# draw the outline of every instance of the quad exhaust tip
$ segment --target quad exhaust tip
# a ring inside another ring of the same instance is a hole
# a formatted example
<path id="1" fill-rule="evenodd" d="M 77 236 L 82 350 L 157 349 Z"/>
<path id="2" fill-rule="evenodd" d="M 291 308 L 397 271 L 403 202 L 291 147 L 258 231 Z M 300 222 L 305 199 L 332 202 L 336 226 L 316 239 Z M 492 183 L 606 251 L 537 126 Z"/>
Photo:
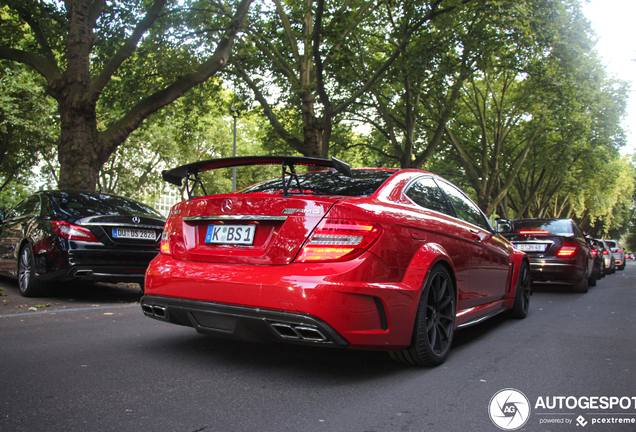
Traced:
<path id="1" fill-rule="evenodd" d="M 148 316 L 163 319 L 167 319 L 167 309 L 165 306 L 142 304 L 142 309 L 145 315 Z"/>
<path id="2" fill-rule="evenodd" d="M 328 338 L 316 328 L 304 326 L 299 326 L 291 324 L 277 323 L 271 323 L 271 326 L 280 337 L 284 339 L 292 339 L 316 342 L 329 342 Z"/>

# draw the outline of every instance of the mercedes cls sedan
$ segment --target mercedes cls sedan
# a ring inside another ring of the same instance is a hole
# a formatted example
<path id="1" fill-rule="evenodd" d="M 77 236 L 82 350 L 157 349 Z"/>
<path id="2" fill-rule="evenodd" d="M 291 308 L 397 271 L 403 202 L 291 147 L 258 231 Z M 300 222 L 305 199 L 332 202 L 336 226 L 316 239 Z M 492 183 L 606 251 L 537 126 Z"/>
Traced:
<path id="1" fill-rule="evenodd" d="M 527 316 L 531 291 L 528 258 L 494 230 L 480 209 L 459 189 L 435 174 L 415 169 L 352 169 L 340 160 L 279 156 L 218 159 L 192 163 L 162 173 L 165 180 L 179 186 L 184 178 L 190 199 L 174 205 L 163 232 L 159 255 L 151 263 L 146 273 L 146 291 L 140 305 L 148 317 L 195 328 L 200 333 L 252 341 L 275 341 L 318 346 L 390 351 L 395 360 L 420 365 L 438 365 L 446 358 L 456 329 L 474 324 L 506 310 L 517 319 Z M 207 196 L 200 173 L 227 166 L 281 164 L 282 176 L 228 194 Z M 298 165 L 310 167 L 317 170 L 297 174 Z"/>
<path id="2" fill-rule="evenodd" d="M 74 191 L 42 191 L 28 197 L 2 216 L 0 223 L 0 273 L 17 277 L 20 293 L 27 297 L 38 296 L 50 281 L 82 280 L 87 281 L 136 282 L 143 286 L 144 273 L 150 261 L 158 254 L 160 238 L 165 221 L 162 215 L 146 205 L 120 196 L 98 193 Z"/>
<path id="3" fill-rule="evenodd" d="M 596 285 L 597 275 L 594 264 L 594 257 L 591 244 L 584 234 L 572 219 L 544 219 L 536 218 L 512 220 L 509 224 L 509 232 L 502 233 L 517 247 L 528 254 L 530 261 L 532 281 L 537 282 L 552 282 L 572 284 L 574 291 L 584 293 L 588 291 L 588 286 Z"/>

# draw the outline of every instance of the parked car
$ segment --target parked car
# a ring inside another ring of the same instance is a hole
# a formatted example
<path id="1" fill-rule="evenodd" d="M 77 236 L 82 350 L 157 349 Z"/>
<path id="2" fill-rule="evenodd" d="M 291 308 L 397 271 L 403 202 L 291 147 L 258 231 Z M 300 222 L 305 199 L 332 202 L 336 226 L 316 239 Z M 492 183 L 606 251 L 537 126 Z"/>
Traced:
<path id="1" fill-rule="evenodd" d="M 149 263 L 158 253 L 160 238 L 165 223 L 163 217 L 149 206 L 120 196 L 91 192 L 69 191 L 41 191 L 26 198 L 0 218 L 0 272 L 6 275 L 17 276 L 20 293 L 27 297 L 38 296 L 49 281 L 83 280 L 88 281 L 137 282 L 143 287 L 144 273 Z"/>
<path id="2" fill-rule="evenodd" d="M 438 365 L 446 359 L 456 328 L 472 325 L 505 310 L 518 319 L 527 316 L 531 289 L 528 258 L 494 230 L 484 215 L 474 203 L 455 186 L 433 173 L 414 169 L 351 168 L 342 161 L 300 157 L 266 156 L 217 159 L 184 165 L 163 173 L 163 179 L 180 186 L 184 177 L 190 199 L 174 206 L 165 226 L 159 256 L 152 261 L 146 273 L 146 291 L 140 305 L 147 316 L 167 322 L 193 327 L 200 333 L 252 341 L 276 341 L 317 346 L 390 351 L 394 360 L 420 365 Z M 199 172 L 227 166 L 282 164 L 282 176 L 229 194 L 194 196 L 200 184 Z M 296 174 L 297 165 L 334 169 Z"/>
<path id="3" fill-rule="evenodd" d="M 520 219 L 511 221 L 509 232 L 501 233 L 507 238 L 518 248 L 528 254 L 530 261 L 531 275 L 534 282 L 552 282 L 572 284 L 574 291 L 584 293 L 588 291 L 588 286 L 596 286 L 596 274 L 594 270 L 594 259 L 590 243 L 574 221 L 570 219 Z"/>
<path id="4" fill-rule="evenodd" d="M 617 240 L 611 240 L 606 239 L 605 242 L 610 247 L 616 266 L 616 270 L 624 270 L 626 260 L 625 255 L 624 248 L 622 248 Z"/>
<path id="5" fill-rule="evenodd" d="M 611 274 L 615 273 L 616 269 L 616 264 L 613 255 L 609 246 L 604 240 L 600 239 L 595 239 L 600 247 L 602 248 L 602 255 L 604 260 L 605 272 L 607 274 Z"/>
<path id="6" fill-rule="evenodd" d="M 597 280 L 605 277 L 605 266 L 604 259 L 602 254 L 603 250 L 597 241 L 590 236 L 586 236 L 591 246 L 591 251 L 594 258 L 594 271 L 596 275 Z"/>

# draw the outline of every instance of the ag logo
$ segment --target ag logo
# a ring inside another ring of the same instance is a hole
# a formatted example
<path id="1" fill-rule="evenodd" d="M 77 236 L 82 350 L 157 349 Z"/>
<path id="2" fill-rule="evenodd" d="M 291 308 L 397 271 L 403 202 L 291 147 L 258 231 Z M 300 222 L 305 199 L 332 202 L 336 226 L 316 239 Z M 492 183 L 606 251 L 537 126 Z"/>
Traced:
<path id="1" fill-rule="evenodd" d="M 529 419 L 530 415 L 530 403 L 526 396 L 521 392 L 515 389 L 504 389 L 495 394 L 490 401 L 489 406 L 489 413 L 491 421 L 499 428 L 503 430 L 510 431 L 516 430 L 524 426 Z"/>

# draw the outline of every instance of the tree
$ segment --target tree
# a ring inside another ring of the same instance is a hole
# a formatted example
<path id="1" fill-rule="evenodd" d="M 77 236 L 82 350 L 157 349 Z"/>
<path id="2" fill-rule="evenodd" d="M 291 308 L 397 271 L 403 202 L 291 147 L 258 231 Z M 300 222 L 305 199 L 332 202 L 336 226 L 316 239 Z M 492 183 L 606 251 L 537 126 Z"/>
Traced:
<path id="1" fill-rule="evenodd" d="M 54 106 L 51 100 L 47 98 L 42 89 L 41 83 L 38 77 L 21 67 L 12 67 L 4 62 L 0 62 L 0 130 L 0 193 L 12 185 L 19 185 L 26 186 L 31 184 L 32 170 L 54 145 L 57 135 L 57 119 Z"/>
<path id="2" fill-rule="evenodd" d="M 330 3 L 323 0 L 286 2 L 274 1 L 275 8 L 267 3 L 259 3 L 248 26 L 249 36 L 231 61 L 231 72 L 252 92 L 275 131 L 291 148 L 306 156 L 324 157 L 328 155 L 334 127 L 342 120 L 345 113 L 392 65 L 402 53 L 414 35 L 423 30 L 426 24 L 436 17 L 455 11 L 472 0 L 433 0 L 426 2 L 398 2 L 375 0 L 351 0 L 341 3 Z M 344 85 L 353 82 L 346 77 L 357 69 L 366 78 L 354 86 Z M 389 50 L 381 52 L 372 48 L 377 41 L 390 40 L 392 44 L 383 46 Z M 388 31 L 384 23 L 399 20 L 394 26 L 399 32 Z"/>
<path id="3" fill-rule="evenodd" d="M 62 3 L 46 3 L 35 0 L 2 0 L 2 26 L 8 29 L 0 33 L 0 58 L 32 66 L 46 81 L 46 92 L 56 100 L 60 118 L 60 135 L 58 146 L 60 169 L 59 188 L 94 190 L 100 168 L 110 156 L 148 116 L 179 98 L 190 89 L 210 78 L 227 64 L 235 38 L 246 16 L 252 0 L 240 0 L 233 15 L 225 5 L 164 0 L 144 1 L 67 0 Z M 133 87 L 134 98 L 124 92 L 127 86 Z M 196 42 L 192 42 L 198 34 L 206 35 Z"/>

